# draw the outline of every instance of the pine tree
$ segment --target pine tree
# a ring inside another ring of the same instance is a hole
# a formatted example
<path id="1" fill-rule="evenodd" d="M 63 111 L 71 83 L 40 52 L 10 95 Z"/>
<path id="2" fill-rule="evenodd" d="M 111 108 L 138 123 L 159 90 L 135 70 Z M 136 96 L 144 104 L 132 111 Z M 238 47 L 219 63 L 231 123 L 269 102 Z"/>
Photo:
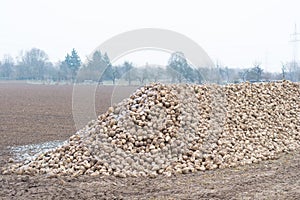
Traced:
<path id="1" fill-rule="evenodd" d="M 64 64 L 66 64 L 66 65 L 71 72 L 71 77 L 73 82 L 75 79 L 75 77 L 81 65 L 81 60 L 77 53 L 75 49 L 73 48 L 70 56 L 68 53 L 67 56 L 65 58 Z"/>
<path id="2" fill-rule="evenodd" d="M 113 76 L 113 70 L 112 65 L 108 56 L 107 53 L 105 53 L 102 58 L 102 59 L 104 63 L 105 70 L 104 71 L 103 78 L 106 80 L 112 80 L 114 83 Z"/>

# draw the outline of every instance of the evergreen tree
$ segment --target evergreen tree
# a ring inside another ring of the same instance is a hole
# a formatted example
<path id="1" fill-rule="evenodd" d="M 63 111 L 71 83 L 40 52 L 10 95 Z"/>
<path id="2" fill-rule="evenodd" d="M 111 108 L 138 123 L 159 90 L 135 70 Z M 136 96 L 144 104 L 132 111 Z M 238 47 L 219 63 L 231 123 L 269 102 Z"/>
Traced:
<path id="1" fill-rule="evenodd" d="M 68 53 L 67 56 L 66 55 L 65 60 L 63 64 L 65 64 L 67 66 L 71 73 L 72 80 L 74 81 L 75 79 L 75 77 L 81 65 L 81 60 L 77 53 L 75 49 L 73 48 L 70 56 Z"/>
<path id="2" fill-rule="evenodd" d="M 113 73 L 113 68 L 109 58 L 107 54 L 108 53 L 105 53 L 102 58 L 105 69 L 104 71 L 103 78 L 106 80 L 112 80 L 114 84 L 113 76 L 115 75 L 113 75 L 114 71 Z"/>
<path id="3" fill-rule="evenodd" d="M 103 61 L 103 57 L 100 51 L 95 51 L 93 55 L 91 61 L 90 59 L 86 70 L 89 71 L 89 79 L 95 81 L 103 82 L 103 79 L 105 70 L 105 66 Z"/>

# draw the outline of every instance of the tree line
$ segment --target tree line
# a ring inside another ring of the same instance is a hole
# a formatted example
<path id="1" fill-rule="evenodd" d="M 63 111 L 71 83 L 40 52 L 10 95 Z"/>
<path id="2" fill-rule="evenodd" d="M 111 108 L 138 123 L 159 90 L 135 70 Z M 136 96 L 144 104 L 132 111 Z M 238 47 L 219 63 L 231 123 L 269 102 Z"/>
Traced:
<path id="1" fill-rule="evenodd" d="M 0 63 L 0 80 L 26 80 L 49 81 L 62 82 L 60 81 L 75 82 L 95 82 L 102 83 L 117 84 L 122 81 L 129 85 L 136 84 L 144 84 L 150 82 L 159 82 L 179 83 L 184 82 L 201 84 L 205 82 L 211 82 L 220 84 L 235 83 L 245 81 L 256 82 L 278 80 L 285 79 L 293 81 L 300 81 L 300 66 L 295 62 L 282 63 L 282 71 L 277 73 L 264 72 L 259 62 L 254 62 L 252 67 L 246 68 L 231 68 L 217 64 L 215 67 L 194 67 L 189 63 L 182 52 L 175 52 L 170 55 L 167 66 L 161 66 L 145 64 L 145 66 L 135 66 L 132 62 L 126 61 L 119 65 L 112 65 L 108 55 L 99 51 L 94 52 L 90 59 L 89 57 L 86 63 L 83 63 L 76 50 L 72 49 L 65 57 L 63 61 L 56 63 L 50 62 L 47 54 L 42 50 L 37 48 L 33 48 L 22 53 L 15 59 L 8 55 L 4 56 Z"/>

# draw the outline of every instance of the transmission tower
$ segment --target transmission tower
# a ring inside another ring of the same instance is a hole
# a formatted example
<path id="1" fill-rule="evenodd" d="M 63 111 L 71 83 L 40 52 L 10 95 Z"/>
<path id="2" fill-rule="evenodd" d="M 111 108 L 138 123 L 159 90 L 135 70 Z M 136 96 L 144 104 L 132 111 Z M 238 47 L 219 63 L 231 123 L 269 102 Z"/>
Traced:
<path id="1" fill-rule="evenodd" d="M 298 36 L 300 36 L 300 33 L 297 32 L 297 25 L 295 24 L 294 32 L 295 33 L 291 34 L 292 40 L 289 42 L 292 42 L 293 46 L 293 56 L 292 60 L 294 69 L 295 69 L 297 61 L 297 53 L 298 43 L 300 40 L 299 41 Z"/>

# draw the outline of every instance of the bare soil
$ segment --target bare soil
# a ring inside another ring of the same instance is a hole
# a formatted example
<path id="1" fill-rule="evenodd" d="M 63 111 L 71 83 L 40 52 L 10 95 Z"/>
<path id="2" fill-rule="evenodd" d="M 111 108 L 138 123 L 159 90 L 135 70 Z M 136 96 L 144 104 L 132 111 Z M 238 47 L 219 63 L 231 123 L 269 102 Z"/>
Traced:
<path id="1" fill-rule="evenodd" d="M 300 150 L 280 156 L 279 160 L 266 161 L 256 164 L 235 168 L 209 171 L 169 177 L 147 178 L 141 178 L 89 177 L 83 176 L 77 178 L 69 177 L 28 176 L 8 175 L 0 175 L 0 199 L 300 199 Z M 0 168 L 7 164 L 8 158 L 14 156 L 8 151 L 8 147 L 57 140 L 65 140 L 76 131 L 72 116 L 72 86 L 46 85 L 33 85 L 15 82 L 0 83 Z M 96 93 L 96 109 L 98 114 L 103 113 L 110 105 L 114 87 L 110 86 L 100 86 Z M 133 87 L 118 88 L 117 94 L 119 99 L 128 96 Z"/>

